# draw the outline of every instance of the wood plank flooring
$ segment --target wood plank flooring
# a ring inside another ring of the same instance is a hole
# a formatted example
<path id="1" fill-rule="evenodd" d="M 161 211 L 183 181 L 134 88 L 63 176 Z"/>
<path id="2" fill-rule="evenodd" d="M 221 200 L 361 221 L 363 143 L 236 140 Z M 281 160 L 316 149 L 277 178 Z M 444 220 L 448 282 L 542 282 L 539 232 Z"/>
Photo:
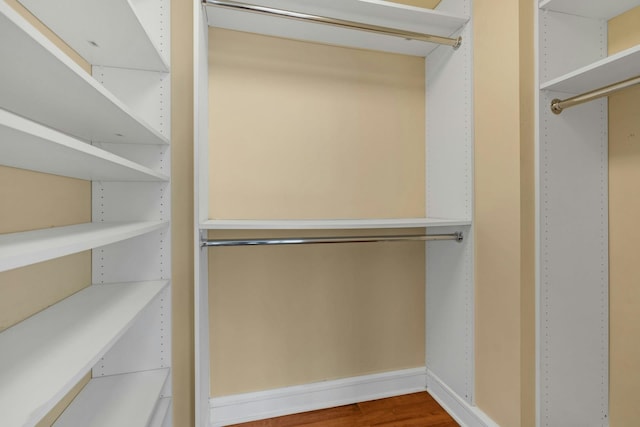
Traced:
<path id="1" fill-rule="evenodd" d="M 234 427 L 292 427 L 296 426 L 313 427 L 453 427 L 459 426 L 427 392 L 421 392 L 412 394 L 349 405 L 258 421 L 240 424 Z"/>

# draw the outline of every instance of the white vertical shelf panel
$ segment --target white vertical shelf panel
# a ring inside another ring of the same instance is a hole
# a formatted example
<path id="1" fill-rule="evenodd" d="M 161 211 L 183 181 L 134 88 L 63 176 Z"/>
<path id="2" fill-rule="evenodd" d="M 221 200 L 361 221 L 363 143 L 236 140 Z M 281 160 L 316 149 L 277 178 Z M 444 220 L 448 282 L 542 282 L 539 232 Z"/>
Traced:
<path id="1" fill-rule="evenodd" d="M 147 222 L 96 223 L 91 223 L 45 229 L 16 233 L 11 233 L 0 235 L 0 272 L 60 257 L 139 236 L 166 227 L 166 223 L 159 221 L 149 221 Z"/>
<path id="2" fill-rule="evenodd" d="M 473 202 L 473 160 L 472 87 L 473 83 L 471 66 L 472 46 L 468 43 L 463 45 L 456 51 L 441 47 L 426 58 L 426 132 L 427 216 L 435 218 L 462 218 L 471 219 Z M 472 38 L 471 24 L 468 24 L 461 36 L 469 42 Z"/>
<path id="3" fill-rule="evenodd" d="M 473 131 L 472 24 L 468 23 L 461 35 L 467 42 L 454 52 L 440 47 L 426 58 L 426 131 L 427 215 L 431 217 L 454 217 L 469 218 L 470 225 L 473 214 Z M 464 237 L 463 242 L 427 242 L 426 258 L 426 362 L 428 373 L 437 377 L 462 400 L 472 405 L 474 398 L 474 306 L 473 253 L 473 228 L 466 225 L 463 229 Z M 463 7 L 467 14 L 472 10 L 470 0 L 454 4 L 450 2 L 449 7 Z M 432 229 L 428 233 L 440 233 L 460 231 L 460 227 Z"/>
<path id="4" fill-rule="evenodd" d="M 34 426 L 77 383 L 134 322 L 137 318 L 167 285 L 166 281 L 119 284 L 104 286 L 91 286 L 40 312 L 0 334 L 0 352 L 2 359 L 0 366 L 0 411 L 3 426 Z"/>
<path id="5" fill-rule="evenodd" d="M 106 90 L 43 35 L 5 3 L 0 2 L 0 55 L 3 59 L 3 65 L 0 69 L 0 107 L 48 126 L 83 139 L 95 141 L 158 144 L 167 144 L 169 140 L 133 114 L 128 107 Z M 46 70 L 48 78 L 42 79 L 42 70 Z"/>
<path id="6" fill-rule="evenodd" d="M 437 44 L 355 30 L 250 13 L 225 9 L 208 4 L 206 11 L 209 26 L 274 36 L 347 47 L 366 49 L 420 56 L 425 56 L 438 46 Z M 409 6 L 381 0 L 309 0 L 302 2 L 295 0 L 251 0 L 251 4 L 373 25 L 402 30 L 425 33 L 448 37 L 462 29 L 470 15 L 458 16 L 423 8 Z"/>
<path id="7" fill-rule="evenodd" d="M 164 427 L 166 419 L 171 416 L 171 410 L 172 398 L 161 398 L 158 403 L 157 407 L 152 419 L 148 425 L 148 427 Z"/>
<path id="8" fill-rule="evenodd" d="M 0 164 L 13 167 L 85 180 L 134 181 L 168 181 L 168 177 L 141 165 L 93 146 L 87 143 L 0 109 Z"/>
<path id="9" fill-rule="evenodd" d="M 640 1 L 636 0 L 603 0 L 599 1 L 591 0 L 545 0 L 540 2 L 541 9 L 598 19 L 608 20 L 633 8 L 640 5 Z"/>
<path id="10" fill-rule="evenodd" d="M 21 0 L 22 4 L 26 7 L 70 46 L 91 64 L 134 69 L 169 71 L 169 64 L 160 52 L 160 37 L 151 37 L 151 32 L 146 29 L 136 9 L 136 3 L 129 0 L 60 0 L 55 2 L 32 0 Z"/>
<path id="11" fill-rule="evenodd" d="M 207 233 L 201 231 L 199 225 L 209 220 L 209 206 L 208 169 L 209 156 L 208 143 L 208 106 L 209 102 L 208 79 L 208 26 L 203 6 L 194 2 L 193 7 L 194 39 L 194 185 L 194 225 L 193 234 L 194 278 L 194 367 L 195 374 L 194 383 L 194 411 L 195 427 L 210 427 L 211 423 L 209 408 L 210 388 L 210 355 L 208 277 L 208 250 L 201 248 L 199 242 Z"/>
<path id="12" fill-rule="evenodd" d="M 94 196 L 92 204 L 93 220 L 97 222 L 130 221 L 166 221 L 170 216 L 170 195 L 168 183 L 146 182 L 93 182 L 93 189 Z"/>
<path id="13" fill-rule="evenodd" d="M 98 66 L 93 66 L 93 77 L 111 93 L 127 106 L 135 114 L 147 123 L 162 136 L 170 138 L 170 74 L 159 72 L 135 70 Z"/>
<path id="14" fill-rule="evenodd" d="M 146 427 L 152 421 L 162 388 L 169 375 L 169 369 L 139 372 L 92 379 L 56 421 L 53 427 L 113 427 L 117 426 Z"/>
<path id="15" fill-rule="evenodd" d="M 541 425 L 550 427 L 562 425 L 589 426 L 608 426 L 608 173 L 607 100 L 595 101 L 568 109 L 558 116 L 549 111 L 549 103 L 558 93 L 542 92 L 540 100 L 540 249 L 540 293 L 539 322 L 540 338 L 540 389 Z"/>
<path id="16" fill-rule="evenodd" d="M 99 377 L 115 375 L 122 373 L 144 371 L 171 367 L 171 291 L 167 286 L 139 317 L 135 324 L 131 326 L 100 360 L 93 368 L 93 377 Z M 107 284 L 98 286 L 111 286 Z"/>
<path id="17" fill-rule="evenodd" d="M 137 281 L 141 280 L 167 278 L 171 277 L 171 265 L 169 256 L 171 247 L 171 235 L 169 227 L 165 227 L 152 233 L 92 250 L 92 271 L 94 283 L 108 283 L 124 281 Z"/>
<path id="18" fill-rule="evenodd" d="M 540 81 L 544 82 L 553 79 L 606 57 L 607 53 L 606 37 L 607 33 L 606 22 L 598 20 L 548 11 L 542 11 L 539 16 L 540 31 L 539 35 L 540 51 Z"/>
<path id="19" fill-rule="evenodd" d="M 474 319 L 473 238 L 471 227 L 465 227 L 463 242 L 427 242 L 426 271 L 426 361 L 428 373 L 434 374 L 462 399 L 473 405 L 474 379 Z M 453 232 L 460 231 L 458 227 L 443 231 Z"/>

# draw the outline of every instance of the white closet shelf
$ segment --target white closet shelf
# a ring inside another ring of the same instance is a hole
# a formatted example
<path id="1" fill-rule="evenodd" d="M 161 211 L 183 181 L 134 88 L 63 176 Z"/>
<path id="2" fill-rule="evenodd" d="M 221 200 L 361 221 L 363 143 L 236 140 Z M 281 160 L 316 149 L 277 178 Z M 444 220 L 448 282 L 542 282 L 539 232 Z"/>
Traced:
<path id="1" fill-rule="evenodd" d="M 391 36 L 309 22 L 303 22 L 283 18 L 221 8 L 213 5 L 206 5 L 206 14 L 209 26 L 326 44 L 420 56 L 426 56 L 439 45 L 437 44 Z M 451 37 L 458 33 L 468 21 L 468 17 L 457 16 L 428 9 L 379 0 L 307 0 L 303 2 L 296 0 L 239 0 L 243 3 L 349 21 L 400 30 L 424 33 L 445 37 Z"/>
<path id="2" fill-rule="evenodd" d="M 0 56 L 3 60 L 0 70 L 0 108 L 4 109 L 68 134 L 93 142 L 138 143 L 145 144 L 168 144 L 168 138 L 136 116 L 132 111 L 88 74 L 62 51 L 5 3 L 0 1 Z"/>
<path id="3" fill-rule="evenodd" d="M 155 414 L 155 407 L 160 404 L 159 398 L 163 387 L 169 375 L 169 369 L 161 369 L 95 378 L 91 380 L 58 419 L 52 427 L 78 427 L 148 426 Z"/>
<path id="4" fill-rule="evenodd" d="M 138 2 L 125 0 L 61 0 L 54 2 L 45 2 L 37 0 L 20 0 L 23 5 L 41 21 L 91 64 L 114 67 L 169 72 L 169 67 L 162 52 L 166 49 L 161 41 L 154 42 L 136 10 Z M 62 9 L 66 13 L 59 13 Z"/>
<path id="5" fill-rule="evenodd" d="M 93 146 L 87 143 L 0 109 L 0 164 L 23 169 L 81 179 L 99 181 L 168 181 L 168 177 L 136 163 Z"/>
<path id="6" fill-rule="evenodd" d="M 167 280 L 146 282 L 99 285 L 93 285 L 32 316 L 20 323 L 0 333 L 0 352 L 2 359 L 0 366 L 0 410 L 3 426 L 33 426 L 64 397 L 135 321 L 137 317 L 159 294 L 168 284 Z M 129 403 L 138 406 L 138 400 Z M 111 425 L 132 425 L 126 423 Z M 88 425 L 81 423 L 73 425 Z"/>
<path id="7" fill-rule="evenodd" d="M 540 2 L 539 6 L 541 9 L 575 15 L 592 18 L 603 19 L 607 20 L 640 5 L 640 1 L 636 0 L 606 0 L 602 1 L 586 0 L 545 0 Z"/>
<path id="8" fill-rule="evenodd" d="M 635 46 L 620 52 L 549 81 L 541 84 L 541 89 L 577 94 L 589 91 L 638 76 L 640 72 L 640 45 Z"/>
<path id="9" fill-rule="evenodd" d="M 200 228 L 204 230 L 273 230 L 288 229 L 295 230 L 338 229 L 375 229 L 408 228 L 461 226 L 472 225 L 470 220 L 430 218 L 400 218 L 398 219 L 342 219 L 320 220 L 210 220 L 200 224 Z"/>
<path id="10" fill-rule="evenodd" d="M 145 222 L 133 222 L 89 223 L 30 231 L 4 234 L 0 235 L 0 272 L 72 254 L 146 234 L 166 227 L 168 223 L 163 221 L 149 221 Z"/>
<path id="11" fill-rule="evenodd" d="M 153 417 L 151 421 L 148 425 L 148 427 L 163 427 L 169 413 L 169 409 L 171 405 L 172 399 L 168 397 L 160 399 Z"/>

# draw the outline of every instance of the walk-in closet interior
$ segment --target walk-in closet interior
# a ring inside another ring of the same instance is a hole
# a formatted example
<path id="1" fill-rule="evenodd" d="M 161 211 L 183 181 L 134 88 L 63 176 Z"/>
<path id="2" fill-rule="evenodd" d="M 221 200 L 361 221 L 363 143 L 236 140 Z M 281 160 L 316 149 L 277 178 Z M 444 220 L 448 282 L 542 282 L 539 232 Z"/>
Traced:
<path id="1" fill-rule="evenodd" d="M 640 0 L 0 0 L 0 427 L 219 427 L 426 391 L 463 427 L 637 427 L 640 423 L 640 253 L 638 249 L 640 201 Z"/>
<path id="2" fill-rule="evenodd" d="M 0 225 L 0 426 L 171 426 L 171 321 L 170 158 L 169 1 L 51 1 L 0 1 L 0 167 L 2 203 Z"/>
<path id="3" fill-rule="evenodd" d="M 452 404 L 473 406 L 474 376 L 473 200 L 472 53 L 471 1 L 443 1 L 433 10 L 385 1 L 254 1 L 250 4 L 211 0 L 195 7 L 196 183 L 196 416 L 198 425 L 222 425 L 336 405 L 428 388 Z"/>

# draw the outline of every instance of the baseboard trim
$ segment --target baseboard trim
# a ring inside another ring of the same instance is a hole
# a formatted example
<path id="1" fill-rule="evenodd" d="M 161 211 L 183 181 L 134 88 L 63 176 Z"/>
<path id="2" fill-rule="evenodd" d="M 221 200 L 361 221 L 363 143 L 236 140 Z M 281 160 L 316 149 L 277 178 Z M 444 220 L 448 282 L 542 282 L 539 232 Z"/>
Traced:
<path id="1" fill-rule="evenodd" d="M 470 404 L 459 396 L 430 371 L 427 371 L 427 389 L 431 396 L 463 427 L 499 427 L 499 425 L 486 415 L 477 407 Z"/>
<path id="2" fill-rule="evenodd" d="M 412 393 L 421 391 L 425 391 L 426 377 L 426 367 L 417 368 L 315 383 L 264 391 L 214 398 L 210 399 L 210 425 L 216 427 L 303 412 Z"/>

